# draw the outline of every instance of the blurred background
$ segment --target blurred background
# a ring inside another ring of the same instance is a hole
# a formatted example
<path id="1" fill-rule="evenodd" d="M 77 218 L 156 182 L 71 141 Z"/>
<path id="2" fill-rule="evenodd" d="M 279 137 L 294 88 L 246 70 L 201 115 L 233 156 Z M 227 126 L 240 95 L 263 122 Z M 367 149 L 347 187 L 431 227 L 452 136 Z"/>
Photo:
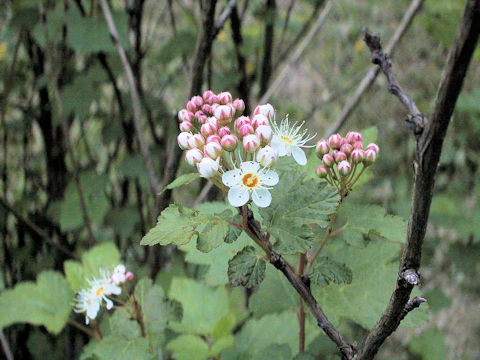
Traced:
<path id="1" fill-rule="evenodd" d="M 413 176 L 412 167 L 414 140 L 405 121 L 405 110 L 388 91 L 385 79 L 381 75 L 362 91 L 356 89 L 371 71 L 370 54 L 362 40 L 364 28 L 380 33 L 385 45 L 390 43 L 396 77 L 424 114 L 430 113 L 449 48 L 453 44 L 464 0 L 334 0 L 218 0 L 208 42 L 212 49 L 197 50 L 206 19 L 205 1 L 181 0 L 113 0 L 109 2 L 121 45 L 129 58 L 139 100 L 141 137 L 150 152 L 159 188 L 189 170 L 176 143 L 178 124 L 176 115 L 190 97 L 204 90 L 227 91 L 245 100 L 248 114 L 259 102 L 273 104 L 278 115 L 304 122 L 318 137 L 376 126 L 381 155 L 374 169 L 375 177 L 355 194 L 355 200 L 382 205 L 390 212 L 408 219 Z M 188 263 L 181 252 L 168 248 L 139 246 L 140 239 L 152 227 L 159 212 L 174 201 L 190 205 L 197 201 L 205 182 L 197 180 L 187 187 L 157 195 L 143 162 L 129 84 L 121 59 L 110 37 L 98 0 L 2 0 L 0 15 L 0 242 L 0 290 L 10 288 L 21 281 L 34 280 L 41 269 L 60 269 L 71 253 L 78 253 L 100 242 L 115 241 L 130 268 L 138 275 L 146 274 L 162 281 L 180 268 L 189 276 L 201 278 L 205 266 Z M 480 359 L 479 266 L 480 215 L 478 173 L 480 158 L 480 52 L 477 48 L 450 126 L 436 179 L 436 185 L 422 262 L 423 290 L 430 306 L 430 319 L 422 328 L 398 330 L 383 347 L 378 359 Z M 54 338 L 43 329 L 27 325 L 15 325 L 3 330 L 17 359 L 75 358 L 86 338 L 70 326 Z M 212 190 L 206 197 L 214 201 L 219 195 Z M 353 102 L 356 93 L 363 95 Z"/>

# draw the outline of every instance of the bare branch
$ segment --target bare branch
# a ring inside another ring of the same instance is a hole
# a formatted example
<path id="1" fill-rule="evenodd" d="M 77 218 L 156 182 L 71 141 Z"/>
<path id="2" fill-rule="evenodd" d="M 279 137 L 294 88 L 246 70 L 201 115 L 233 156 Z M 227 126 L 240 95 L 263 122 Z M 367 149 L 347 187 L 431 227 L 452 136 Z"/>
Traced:
<path id="1" fill-rule="evenodd" d="M 442 148 L 444 138 L 459 95 L 463 84 L 464 79 L 477 44 L 480 31 L 480 0 L 468 0 L 466 4 L 455 42 L 451 48 L 439 87 L 431 117 L 425 120 L 423 132 L 416 135 L 417 146 L 414 163 L 415 177 L 411 212 L 407 236 L 407 245 L 404 250 L 400 264 L 399 275 L 396 286 L 386 310 L 375 326 L 368 334 L 358 355 L 358 360 L 373 359 L 378 350 L 388 336 L 395 331 L 409 308 L 413 309 L 414 301 L 409 304 L 409 297 L 414 285 L 417 281 L 421 258 L 423 240 L 425 236 L 434 184 L 434 179 Z M 411 115 L 416 115 L 410 111 L 415 110 L 409 102 L 405 103 L 403 98 L 402 102 L 408 109 Z"/>
<path id="2" fill-rule="evenodd" d="M 106 0 L 100 0 L 102 10 L 110 31 L 110 35 L 120 57 L 129 85 L 133 110 L 134 116 L 134 124 L 137 137 L 139 141 L 140 149 L 147 171 L 150 182 L 152 194 L 156 198 L 161 189 L 160 185 L 155 173 L 155 170 L 149 149 L 143 133 L 143 124 L 141 112 L 141 105 L 136 83 L 131 66 L 125 52 L 118 39 L 118 33 L 108 4 Z"/>
<path id="3" fill-rule="evenodd" d="M 358 106 L 364 94 L 370 87 L 378 76 L 380 69 L 378 66 L 372 66 L 368 71 L 364 78 L 361 80 L 354 93 L 348 100 L 342 110 L 340 115 L 329 129 L 325 132 L 325 138 L 337 132 L 345 123 L 350 116 Z M 413 0 L 404 15 L 394 34 L 387 45 L 385 52 L 390 56 L 392 56 L 396 47 L 412 23 L 413 19 L 421 8 L 425 0 Z"/>
<path id="4" fill-rule="evenodd" d="M 420 307 L 421 304 L 427 302 L 427 301 L 425 298 L 421 297 L 415 297 L 411 299 L 410 299 L 405 306 L 402 312 L 400 320 L 401 321 L 404 319 L 407 314 L 416 308 Z"/>
<path id="5" fill-rule="evenodd" d="M 263 51 L 263 57 L 259 92 L 257 97 L 260 97 L 267 91 L 270 81 L 273 69 L 272 68 L 272 59 L 274 43 L 275 28 L 276 8 L 276 0 L 266 0 L 265 29 Z"/>
<path id="6" fill-rule="evenodd" d="M 313 25 L 308 34 L 298 46 L 297 48 L 274 81 L 271 85 L 265 92 L 259 101 L 260 104 L 266 103 L 270 98 L 274 92 L 278 89 L 286 77 L 293 66 L 300 58 L 308 45 L 321 28 L 327 16 L 330 11 L 333 4 L 333 0 L 329 0 L 323 9 L 314 25 Z"/>
<path id="7" fill-rule="evenodd" d="M 235 8 L 237 4 L 237 0 L 229 0 L 229 2 L 218 18 L 215 22 L 215 29 L 213 35 L 214 39 L 218 34 L 221 30 L 222 30 L 225 23 L 231 15 L 233 8 Z"/>

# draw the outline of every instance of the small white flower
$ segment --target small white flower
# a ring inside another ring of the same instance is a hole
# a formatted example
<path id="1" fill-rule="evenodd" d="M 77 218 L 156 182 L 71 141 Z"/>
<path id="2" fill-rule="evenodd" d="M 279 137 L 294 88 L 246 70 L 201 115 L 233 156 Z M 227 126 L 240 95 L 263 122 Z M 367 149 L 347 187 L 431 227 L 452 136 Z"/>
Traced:
<path id="1" fill-rule="evenodd" d="M 214 177 L 218 172 L 219 170 L 219 163 L 214 160 L 210 158 L 206 157 L 196 164 L 198 172 L 200 173 L 201 177 L 208 178 Z"/>
<path id="2" fill-rule="evenodd" d="M 239 207 L 245 205 L 251 198 L 256 205 L 260 207 L 267 207 L 270 205 L 272 198 L 269 189 L 278 183 L 279 179 L 277 173 L 271 170 L 264 169 L 260 169 L 260 163 L 253 161 L 249 161 L 247 162 L 241 162 L 240 169 L 236 169 L 225 172 L 222 177 L 223 183 L 230 188 L 228 195 L 228 199 L 231 205 L 235 207 Z"/>
<path id="3" fill-rule="evenodd" d="M 113 271 L 112 275 L 110 277 L 111 281 L 116 285 L 118 285 L 123 284 L 126 280 L 126 267 L 122 264 L 118 265 L 117 265 Z"/>
<path id="4" fill-rule="evenodd" d="M 97 297 L 96 294 L 89 289 L 89 290 L 84 289 L 78 292 L 73 310 L 77 313 L 85 313 L 85 321 L 88 326 L 90 320 L 95 319 L 100 309 L 101 298 Z"/>
<path id="5" fill-rule="evenodd" d="M 270 123 L 274 133 L 271 144 L 272 148 L 275 149 L 280 157 L 285 156 L 292 156 L 299 165 L 306 165 L 307 161 L 306 155 L 301 148 L 314 147 L 312 146 L 304 145 L 315 137 L 308 137 L 308 130 L 302 130 L 303 122 L 299 125 L 293 124 L 289 124 L 288 116 L 278 125 L 274 122 Z"/>

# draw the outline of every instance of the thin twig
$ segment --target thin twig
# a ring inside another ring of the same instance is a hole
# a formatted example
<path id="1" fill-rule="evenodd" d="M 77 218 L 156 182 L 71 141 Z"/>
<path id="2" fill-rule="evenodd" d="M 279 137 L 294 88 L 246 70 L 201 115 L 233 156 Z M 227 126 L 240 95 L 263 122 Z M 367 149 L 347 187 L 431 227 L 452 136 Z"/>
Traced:
<path id="1" fill-rule="evenodd" d="M 267 91 L 271 78 L 273 71 L 272 63 L 274 42 L 275 29 L 276 9 L 276 0 L 266 0 L 266 6 L 264 18 L 265 18 L 265 30 L 263 48 L 263 58 L 262 63 L 261 76 L 259 84 L 260 86 L 259 90 L 258 97 L 261 97 Z"/>
<path id="2" fill-rule="evenodd" d="M 147 173 L 149 177 L 152 194 L 157 200 L 157 195 L 161 189 L 160 185 L 155 173 L 155 170 L 148 145 L 143 133 L 143 123 L 140 98 L 137 89 L 137 87 L 133 72 L 125 51 L 119 41 L 118 33 L 108 4 L 106 0 L 100 0 L 103 13 L 109 28 L 111 38 L 120 57 L 127 79 L 129 85 L 132 105 L 133 110 L 135 131 L 139 142 L 141 154 L 146 167 Z"/>
<path id="3" fill-rule="evenodd" d="M 14 360 L 13 354 L 12 353 L 7 339 L 3 331 L 0 331 L 0 342 L 2 346 L 3 351 L 7 360 Z"/>
<path id="4" fill-rule="evenodd" d="M 218 35 L 223 28 L 224 25 L 230 16 L 234 7 L 236 7 L 237 1 L 238 0 L 229 0 L 229 2 L 225 8 L 219 16 L 215 22 L 215 26 L 213 34 L 214 39 L 217 35 Z"/>
<path id="5" fill-rule="evenodd" d="M 212 188 L 214 184 L 213 182 L 209 181 L 202 189 L 195 201 L 193 203 L 193 207 L 203 202 L 206 198 L 207 197 L 209 192 Z"/>
<path id="6" fill-rule="evenodd" d="M 323 9 L 314 25 L 313 25 L 308 34 L 298 46 L 284 67 L 268 89 L 265 92 L 262 96 L 259 101 L 260 104 L 263 104 L 267 102 L 273 94 L 280 86 L 290 71 L 300 58 L 311 41 L 314 38 L 321 28 L 327 16 L 331 9 L 333 4 L 333 0 L 329 0 Z"/>
<path id="7" fill-rule="evenodd" d="M 477 44 L 480 32 L 480 0 L 467 0 L 455 41 L 450 50 L 436 97 L 432 114 L 428 120 L 422 116 L 425 121 L 421 133 L 414 132 L 416 140 L 416 150 L 414 164 L 415 177 L 411 213 L 409 221 L 407 236 L 407 244 L 401 258 L 396 286 L 385 311 L 378 322 L 367 335 L 357 357 L 358 360 L 368 360 L 373 359 L 386 338 L 396 330 L 405 315 L 413 285 L 419 278 L 418 271 L 421 259 L 423 241 L 425 236 L 434 186 L 434 179 L 441 153 L 444 138 L 459 95 L 462 88 L 464 79 Z M 395 92 L 407 109 L 411 118 L 415 116 L 415 108 L 408 102 L 404 102 L 399 94 Z M 376 48 L 376 39 L 369 47 L 377 52 L 382 49 Z M 378 65 L 392 73 L 392 66 Z M 370 41 L 372 37 L 366 34 L 366 41 Z M 387 76 L 387 80 L 391 81 L 392 76 Z M 375 56 L 381 61 L 385 58 Z"/>
<path id="8" fill-rule="evenodd" d="M 378 66 L 372 66 L 368 71 L 364 78 L 361 80 L 354 93 L 348 100 L 344 106 L 340 115 L 326 132 L 324 137 L 327 137 L 339 131 L 359 104 L 361 99 L 366 91 L 368 90 L 378 76 L 380 69 Z M 413 0 L 408 8 L 395 32 L 386 47 L 386 53 L 392 56 L 396 47 L 412 23 L 413 19 L 421 8 L 425 0 Z"/>

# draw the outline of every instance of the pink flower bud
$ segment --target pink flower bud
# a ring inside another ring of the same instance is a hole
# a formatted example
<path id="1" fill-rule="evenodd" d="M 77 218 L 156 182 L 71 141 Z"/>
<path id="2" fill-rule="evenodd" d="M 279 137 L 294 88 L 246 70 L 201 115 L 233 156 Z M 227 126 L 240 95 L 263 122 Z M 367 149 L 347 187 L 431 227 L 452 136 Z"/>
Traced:
<path id="1" fill-rule="evenodd" d="M 340 151 L 338 151 L 334 153 L 334 157 L 335 161 L 337 164 L 346 160 L 347 160 L 347 158 L 346 154 Z"/>
<path id="2" fill-rule="evenodd" d="M 356 142 L 361 142 L 363 139 L 362 135 L 360 133 L 356 132 L 348 132 L 346 136 L 346 140 L 351 144 L 353 145 Z"/>
<path id="3" fill-rule="evenodd" d="M 204 101 L 204 102 L 208 102 L 208 100 L 212 95 L 216 95 L 210 90 L 208 90 L 204 92 L 202 96 Z"/>
<path id="4" fill-rule="evenodd" d="M 259 114 L 263 115 L 269 119 L 271 120 L 273 117 L 275 112 L 273 106 L 270 104 L 266 104 L 264 105 L 260 105 L 256 107 L 254 111 L 254 115 L 258 115 Z"/>
<path id="5" fill-rule="evenodd" d="M 325 167 L 329 168 L 332 167 L 335 162 L 333 155 L 328 153 L 323 156 L 322 161 Z"/>
<path id="6" fill-rule="evenodd" d="M 340 151 L 346 154 L 347 156 L 348 157 L 351 153 L 353 151 L 353 147 L 350 143 L 346 143 L 342 145 L 341 144 Z"/>
<path id="7" fill-rule="evenodd" d="M 204 104 L 201 109 L 203 113 L 210 115 L 213 114 L 213 110 L 211 105 L 207 104 Z"/>
<path id="8" fill-rule="evenodd" d="M 223 104 L 227 104 L 231 102 L 232 102 L 232 96 L 230 92 L 223 92 L 219 94 L 218 93 L 218 98 L 219 102 Z"/>
<path id="9" fill-rule="evenodd" d="M 216 127 L 207 121 L 206 123 L 201 126 L 201 134 L 206 138 L 210 135 L 212 135 L 216 133 L 217 129 Z"/>
<path id="10" fill-rule="evenodd" d="M 326 178 L 328 175 L 327 171 L 324 165 L 321 165 L 316 168 L 316 173 L 318 177 L 322 178 Z"/>
<path id="11" fill-rule="evenodd" d="M 134 279 L 134 274 L 130 272 L 128 272 L 125 274 L 125 278 L 128 282 L 129 281 Z"/>
<path id="12" fill-rule="evenodd" d="M 351 154 L 351 159 L 354 164 L 358 164 L 362 162 L 364 158 L 364 151 L 361 149 L 354 149 Z"/>
<path id="13" fill-rule="evenodd" d="M 329 152 L 330 151 L 330 147 L 328 143 L 325 139 L 321 139 L 316 145 L 316 149 L 315 150 L 317 157 L 322 158 L 322 156 Z"/>
<path id="14" fill-rule="evenodd" d="M 187 109 L 190 111 L 195 113 L 197 110 L 197 106 L 194 102 L 190 100 L 190 101 L 187 102 Z"/>
<path id="15" fill-rule="evenodd" d="M 199 110 L 200 111 L 196 111 L 194 115 L 194 116 L 198 119 L 205 116 L 205 113 L 203 111 Z"/>
<path id="16" fill-rule="evenodd" d="M 377 156 L 379 152 L 379 147 L 378 145 L 374 143 L 370 143 L 366 148 L 368 150 L 373 150 L 376 154 Z"/>
<path id="17" fill-rule="evenodd" d="M 251 124 L 250 118 L 245 116 L 241 116 L 235 120 L 234 125 L 235 130 L 238 132 L 242 125 L 247 124 Z"/>
<path id="18" fill-rule="evenodd" d="M 256 157 L 257 162 L 259 162 L 262 167 L 268 167 L 275 163 L 277 161 L 278 157 L 278 153 L 271 147 L 267 145 L 259 150 Z"/>
<path id="19" fill-rule="evenodd" d="M 182 132 L 190 132 L 193 127 L 192 123 L 189 121 L 182 121 L 184 122 L 180 123 L 179 128 Z"/>
<path id="20" fill-rule="evenodd" d="M 238 132 L 239 137 L 242 138 L 247 135 L 252 134 L 255 132 L 254 128 L 249 124 L 245 124 L 241 126 Z"/>
<path id="21" fill-rule="evenodd" d="M 345 139 L 347 138 L 342 137 L 340 143 L 340 147 L 343 145 L 348 143 L 349 142 Z"/>
<path id="22" fill-rule="evenodd" d="M 238 138 L 234 135 L 232 135 L 228 134 L 228 135 L 223 136 L 220 143 L 223 149 L 227 151 L 233 151 L 236 147 L 238 142 Z"/>
<path id="23" fill-rule="evenodd" d="M 193 96 L 191 99 L 191 100 L 197 107 L 197 108 L 202 106 L 204 103 L 203 99 L 202 97 L 197 95 L 198 96 Z"/>
<path id="24" fill-rule="evenodd" d="M 217 159 L 221 154 L 223 152 L 223 148 L 222 147 L 219 143 L 215 142 L 210 142 L 205 145 L 204 150 L 205 154 L 209 157 L 213 159 Z"/>
<path id="25" fill-rule="evenodd" d="M 201 161 L 204 157 L 203 153 L 199 149 L 195 148 L 188 150 L 185 155 L 185 159 L 188 164 L 193 166 L 194 165 Z"/>
<path id="26" fill-rule="evenodd" d="M 377 153 L 372 149 L 367 149 L 364 154 L 364 158 L 363 162 L 365 166 L 368 166 L 372 164 L 376 161 Z"/>
<path id="27" fill-rule="evenodd" d="M 209 103 L 212 104 L 219 103 L 219 100 L 217 95 L 214 94 L 210 96 L 208 100 Z"/>
<path id="28" fill-rule="evenodd" d="M 218 173 L 219 168 L 219 164 L 214 160 L 208 157 L 204 157 L 196 166 L 201 176 L 206 178 L 210 178 L 214 176 Z"/>
<path id="29" fill-rule="evenodd" d="M 353 145 L 353 148 L 356 149 L 363 149 L 363 144 L 360 140 L 359 142 L 355 142 Z"/>
<path id="30" fill-rule="evenodd" d="M 197 133 L 197 134 L 191 136 L 188 140 L 188 144 L 190 148 L 199 148 L 203 147 L 205 143 L 205 139 L 202 135 Z"/>
<path id="31" fill-rule="evenodd" d="M 243 112 L 245 108 L 245 104 L 243 100 L 241 99 L 236 99 L 233 101 L 233 105 L 237 111 L 242 112 Z"/>
<path id="32" fill-rule="evenodd" d="M 218 135 L 223 138 L 226 135 L 230 135 L 231 133 L 230 128 L 226 127 L 223 127 L 218 130 Z"/>
<path id="33" fill-rule="evenodd" d="M 177 136 L 177 140 L 179 147 L 183 150 L 188 149 L 190 148 L 189 144 L 189 140 L 192 136 L 192 134 L 187 132 L 182 132 Z"/>
<path id="34" fill-rule="evenodd" d="M 257 135 L 261 142 L 261 145 L 265 145 L 269 143 L 271 140 L 273 136 L 273 132 L 270 126 L 266 125 L 261 125 L 255 130 L 255 134 Z"/>
<path id="35" fill-rule="evenodd" d="M 215 142 L 220 143 L 221 141 L 221 137 L 217 134 L 213 134 L 215 135 L 211 135 L 207 137 L 206 143 Z"/>
<path id="36" fill-rule="evenodd" d="M 216 108 L 214 112 L 214 116 L 216 117 L 220 124 L 225 125 L 229 123 L 231 121 L 233 114 L 232 108 L 226 105 L 221 105 Z"/>
<path id="37" fill-rule="evenodd" d="M 350 173 L 351 169 L 351 166 L 349 162 L 345 160 L 343 161 L 341 161 L 338 165 L 338 170 L 341 176 L 346 176 Z"/>
<path id="38" fill-rule="evenodd" d="M 201 124 L 207 123 L 206 122 L 208 118 L 206 115 L 203 115 L 199 117 L 198 116 L 197 121 Z"/>
<path id="39" fill-rule="evenodd" d="M 180 122 L 186 121 L 190 121 L 189 115 L 189 111 L 187 109 L 183 109 L 178 112 L 178 118 Z"/>
<path id="40" fill-rule="evenodd" d="M 342 137 L 338 134 L 334 134 L 329 137 L 329 144 L 332 149 L 339 149 L 341 145 L 341 143 Z"/>
<path id="41" fill-rule="evenodd" d="M 244 150 L 251 153 L 252 153 L 256 151 L 259 148 L 260 144 L 260 140 L 257 135 L 252 134 L 251 134 L 244 136 L 242 141 Z"/>
<path id="42" fill-rule="evenodd" d="M 253 127 L 256 128 L 263 125 L 269 125 L 269 121 L 267 117 L 261 114 L 260 114 L 253 116 L 252 123 Z"/>
<path id="43" fill-rule="evenodd" d="M 206 123 L 208 123 L 216 128 L 218 128 L 218 121 L 215 117 L 211 116 L 213 117 L 208 117 Z"/>

